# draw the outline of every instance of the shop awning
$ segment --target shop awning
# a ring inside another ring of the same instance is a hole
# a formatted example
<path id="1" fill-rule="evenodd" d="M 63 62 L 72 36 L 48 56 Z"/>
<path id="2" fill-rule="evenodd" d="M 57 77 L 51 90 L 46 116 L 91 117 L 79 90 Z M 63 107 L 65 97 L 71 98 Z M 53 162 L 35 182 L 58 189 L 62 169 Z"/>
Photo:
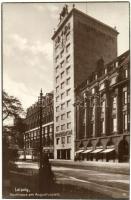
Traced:
<path id="1" fill-rule="evenodd" d="M 98 153 L 104 150 L 102 149 L 96 149 L 90 153 Z"/>
<path id="2" fill-rule="evenodd" d="M 87 150 L 86 150 L 83 152 L 81 152 L 85 154 L 91 152 L 92 150 L 93 149 L 89 149 Z"/>
<path id="3" fill-rule="evenodd" d="M 100 153 L 107 153 L 111 152 L 115 150 L 116 149 L 112 148 L 110 149 L 106 149 Z"/>
<path id="4" fill-rule="evenodd" d="M 79 150 L 74 153 L 80 153 L 84 151 L 85 150 Z"/>

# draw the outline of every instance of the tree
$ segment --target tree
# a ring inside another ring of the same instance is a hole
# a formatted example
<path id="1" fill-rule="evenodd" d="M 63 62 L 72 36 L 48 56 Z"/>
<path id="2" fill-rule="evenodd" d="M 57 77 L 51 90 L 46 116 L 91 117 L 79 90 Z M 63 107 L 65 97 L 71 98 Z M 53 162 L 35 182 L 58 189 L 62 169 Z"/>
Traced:
<path id="1" fill-rule="evenodd" d="M 13 96 L 9 96 L 4 90 L 3 93 L 3 100 L 2 98 L 3 102 L 2 100 L 3 106 L 3 121 L 9 117 L 13 117 L 16 118 L 20 116 L 20 114 L 23 114 L 24 112 L 24 110 L 23 110 L 21 102 L 15 97 Z"/>

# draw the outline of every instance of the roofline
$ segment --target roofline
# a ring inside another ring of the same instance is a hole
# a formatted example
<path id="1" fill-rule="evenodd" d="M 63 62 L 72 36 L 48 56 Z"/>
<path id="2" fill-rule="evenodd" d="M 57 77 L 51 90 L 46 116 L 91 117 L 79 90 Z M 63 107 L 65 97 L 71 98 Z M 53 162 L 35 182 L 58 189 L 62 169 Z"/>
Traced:
<path id="1" fill-rule="evenodd" d="M 75 8 L 72 8 L 72 9 L 66 17 L 62 23 L 55 32 L 51 38 L 53 40 L 55 38 L 59 31 L 64 25 L 71 16 L 73 13 L 74 12 L 78 13 L 85 16 L 86 17 L 87 17 L 96 22 L 103 26 L 104 26 L 109 29 L 113 32 L 114 32 L 114 34 L 118 35 L 119 33 L 119 32 L 110 26 L 98 20 L 97 19 L 90 16 L 79 10 Z"/>

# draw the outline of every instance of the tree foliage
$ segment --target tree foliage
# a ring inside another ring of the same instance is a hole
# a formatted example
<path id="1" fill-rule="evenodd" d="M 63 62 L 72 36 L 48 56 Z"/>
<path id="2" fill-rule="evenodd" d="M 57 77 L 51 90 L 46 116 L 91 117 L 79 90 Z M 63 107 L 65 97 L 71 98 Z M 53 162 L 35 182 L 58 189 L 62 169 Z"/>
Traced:
<path id="1" fill-rule="evenodd" d="M 3 102 L 2 100 L 3 106 L 3 121 L 9 117 L 13 117 L 16 118 L 20 116 L 20 114 L 23 114 L 24 113 L 21 102 L 15 97 L 13 96 L 9 96 L 4 90 L 3 93 Z"/>

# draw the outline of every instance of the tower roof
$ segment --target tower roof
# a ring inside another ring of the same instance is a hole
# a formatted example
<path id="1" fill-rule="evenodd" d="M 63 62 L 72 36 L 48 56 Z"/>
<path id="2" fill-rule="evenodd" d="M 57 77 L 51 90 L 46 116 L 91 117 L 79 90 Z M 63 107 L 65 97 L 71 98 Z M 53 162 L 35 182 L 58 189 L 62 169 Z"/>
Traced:
<path id="1" fill-rule="evenodd" d="M 99 24 L 100 26 L 104 27 L 114 34 L 117 35 L 119 32 L 114 28 L 113 28 L 110 26 L 90 16 L 77 9 L 73 7 L 71 11 L 68 13 L 68 12 L 64 15 L 64 19 L 63 19 L 62 23 L 59 23 L 58 26 L 57 30 L 55 31 L 52 37 L 52 41 L 53 40 L 65 24 L 71 16 L 76 14 L 77 16 L 78 14 L 84 17 L 89 19 L 95 23 Z"/>

